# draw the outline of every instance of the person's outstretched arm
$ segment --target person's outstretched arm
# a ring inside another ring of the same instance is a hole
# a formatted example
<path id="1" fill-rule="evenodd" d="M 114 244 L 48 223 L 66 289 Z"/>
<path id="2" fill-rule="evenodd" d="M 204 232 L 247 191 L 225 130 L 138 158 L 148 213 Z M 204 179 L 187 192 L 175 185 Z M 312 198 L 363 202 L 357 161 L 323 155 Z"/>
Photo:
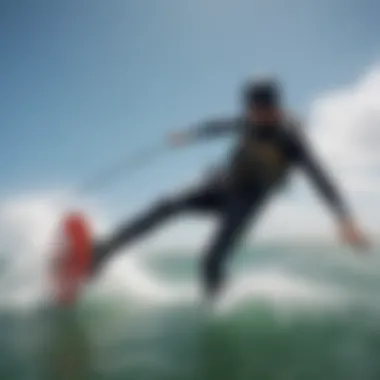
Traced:
<path id="1" fill-rule="evenodd" d="M 294 136 L 294 142 L 296 147 L 298 159 L 301 166 L 305 171 L 310 179 L 326 202 L 330 209 L 337 218 L 338 223 L 342 239 L 352 245 L 364 248 L 368 246 L 368 243 L 364 235 L 359 228 L 355 219 L 348 207 L 342 195 L 332 180 L 327 172 L 327 169 L 323 167 L 319 161 L 315 156 L 311 148 L 304 137 L 298 132 Z"/>
<path id="2" fill-rule="evenodd" d="M 227 134 L 232 133 L 241 127 L 241 121 L 237 118 L 221 118 L 217 119 L 212 119 L 195 125 L 186 130 L 179 131 L 172 133 L 169 137 L 170 143 L 174 145 L 183 145 L 194 141 L 212 138 L 222 136 Z"/>

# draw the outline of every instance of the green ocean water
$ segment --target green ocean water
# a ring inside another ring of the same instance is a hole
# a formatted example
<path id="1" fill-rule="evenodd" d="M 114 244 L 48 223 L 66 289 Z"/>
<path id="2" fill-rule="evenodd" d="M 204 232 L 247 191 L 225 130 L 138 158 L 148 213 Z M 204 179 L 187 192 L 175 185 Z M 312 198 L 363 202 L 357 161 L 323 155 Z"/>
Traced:
<path id="1" fill-rule="evenodd" d="M 114 288 L 107 293 L 88 292 L 74 310 L 55 310 L 49 306 L 14 308 L 3 308 L 0 313 L 0 380 L 68 379 L 143 380 L 248 380 L 252 379 L 273 380 L 323 380 L 327 379 L 358 380 L 380 380 L 380 314 L 378 289 L 380 285 L 380 263 L 375 249 L 370 256 L 355 257 L 353 252 L 324 247 L 286 247 L 279 245 L 244 250 L 231 264 L 229 280 L 232 291 L 226 290 L 226 306 L 217 312 L 204 307 L 197 297 L 181 297 L 183 284 L 193 284 L 197 282 L 196 272 L 198 264 L 196 258 L 172 252 L 149 256 L 145 263 L 147 271 L 155 274 L 154 281 L 164 281 L 168 289 L 177 291 L 175 299 L 161 303 L 159 292 L 148 297 L 128 287 Z M 99 280 L 98 289 L 107 288 L 107 282 Z"/>

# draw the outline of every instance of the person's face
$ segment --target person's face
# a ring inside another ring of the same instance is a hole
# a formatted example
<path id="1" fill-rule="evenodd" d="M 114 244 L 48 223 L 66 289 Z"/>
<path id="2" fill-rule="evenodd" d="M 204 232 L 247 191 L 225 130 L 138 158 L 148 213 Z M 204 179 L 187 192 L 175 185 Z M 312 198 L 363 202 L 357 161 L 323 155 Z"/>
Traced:
<path id="1" fill-rule="evenodd" d="M 247 107 L 246 114 L 248 121 L 262 125 L 272 125 L 278 122 L 280 115 L 280 111 L 279 107 L 275 106 L 259 105 L 255 104 Z"/>

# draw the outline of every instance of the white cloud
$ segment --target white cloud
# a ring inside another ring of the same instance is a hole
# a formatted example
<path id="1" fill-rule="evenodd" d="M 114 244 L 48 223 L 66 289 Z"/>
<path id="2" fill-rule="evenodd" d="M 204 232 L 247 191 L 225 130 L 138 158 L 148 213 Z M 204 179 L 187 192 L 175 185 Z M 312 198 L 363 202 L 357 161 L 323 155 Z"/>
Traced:
<path id="1" fill-rule="evenodd" d="M 354 84 L 321 96 L 314 103 L 310 119 L 313 137 L 321 153 L 330 160 L 336 170 L 342 171 L 343 177 L 364 179 L 367 184 L 374 179 L 378 187 L 378 172 L 380 165 L 380 67 L 375 67 L 363 76 Z"/>

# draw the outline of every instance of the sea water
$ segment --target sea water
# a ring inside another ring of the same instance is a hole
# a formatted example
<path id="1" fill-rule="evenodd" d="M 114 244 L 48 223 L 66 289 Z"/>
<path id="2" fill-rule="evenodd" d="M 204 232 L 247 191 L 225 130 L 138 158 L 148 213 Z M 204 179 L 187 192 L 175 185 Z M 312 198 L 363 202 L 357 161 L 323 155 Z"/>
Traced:
<path id="1" fill-rule="evenodd" d="M 108 265 L 97 279 L 86 288 L 80 303 L 70 310 L 53 308 L 47 301 L 47 284 L 44 278 L 46 256 L 41 253 L 51 226 L 49 221 L 39 223 L 25 219 L 25 209 L 21 209 L 22 218 L 2 218 L 0 289 L 0 380 L 84 380 L 88 379 L 159 380 L 305 380 L 376 380 L 380 378 L 380 258 L 380 252 L 376 247 L 367 255 L 327 244 L 277 242 L 251 244 L 238 248 L 228 267 L 226 286 L 218 303 L 210 308 L 202 302 L 199 275 L 199 254 L 189 249 L 153 249 L 143 253 L 125 251 Z"/>

